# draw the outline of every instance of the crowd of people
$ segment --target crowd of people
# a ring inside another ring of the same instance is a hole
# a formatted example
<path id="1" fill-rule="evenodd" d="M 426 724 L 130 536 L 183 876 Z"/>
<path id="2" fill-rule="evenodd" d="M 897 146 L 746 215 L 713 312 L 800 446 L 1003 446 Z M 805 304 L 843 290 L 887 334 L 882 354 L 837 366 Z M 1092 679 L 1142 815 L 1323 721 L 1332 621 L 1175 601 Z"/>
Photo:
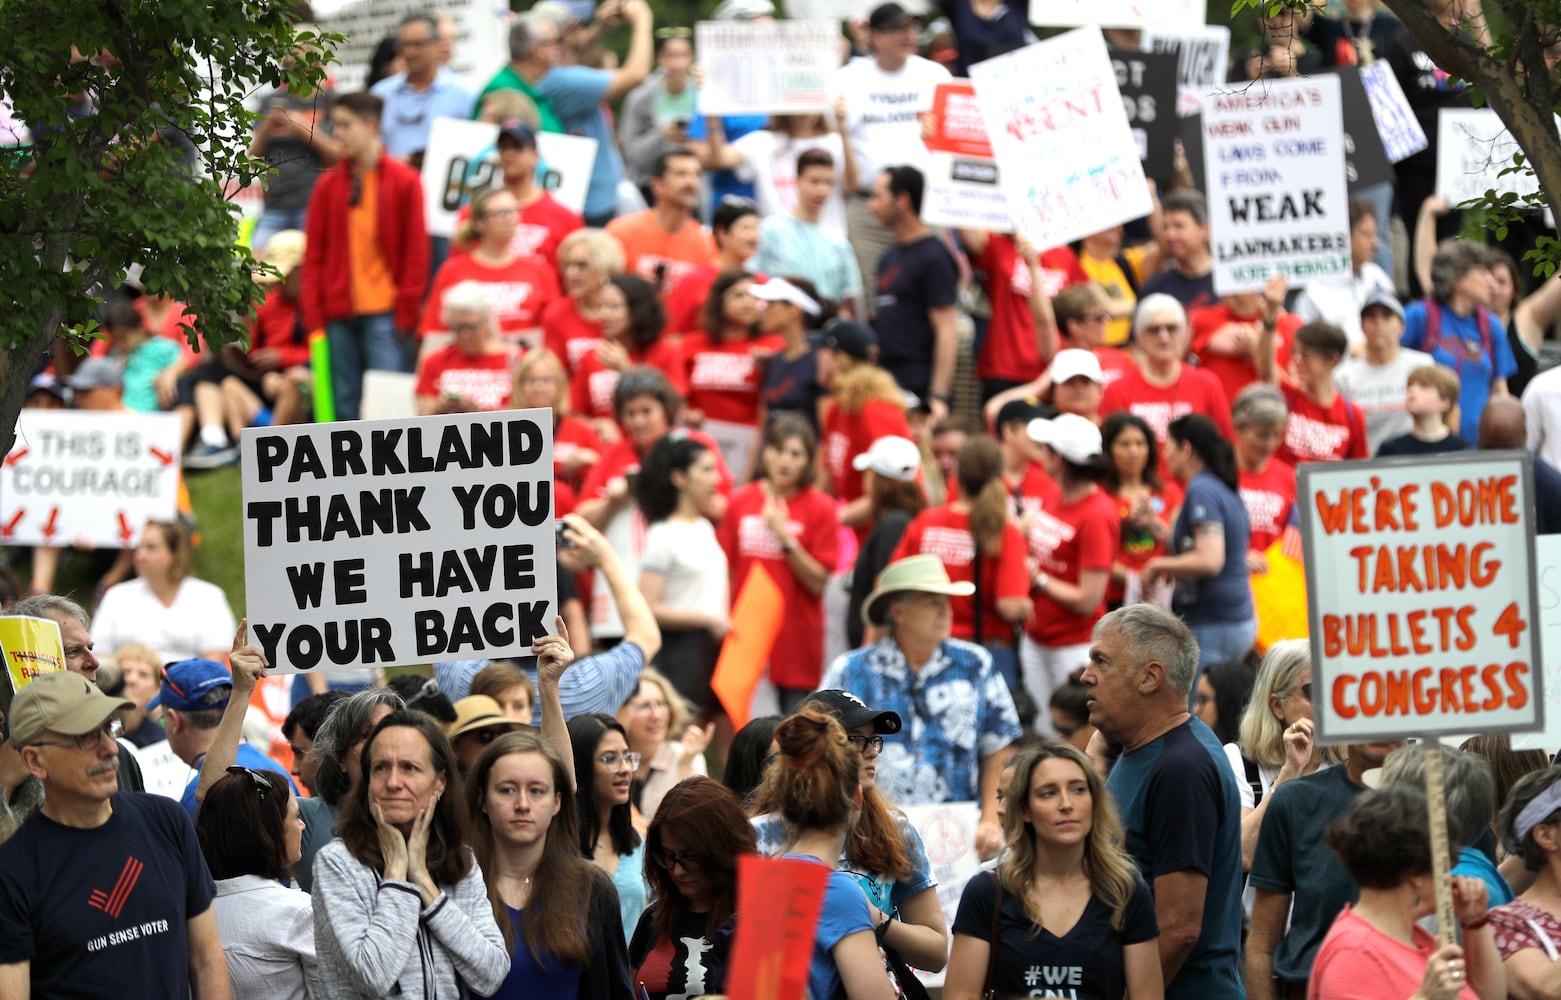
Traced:
<path id="1" fill-rule="evenodd" d="M 933 25 L 888 1 L 848 28 L 826 115 L 705 116 L 690 26 L 656 25 L 644 0 L 605 0 L 591 17 L 545 0 L 512 22 L 509 61 L 477 88 L 451 72 L 453 25 L 433 12 L 403 18 L 367 91 L 263 94 L 252 150 L 275 170 L 253 238 L 269 284 L 247 348 L 206 355 L 183 345 L 184 306 L 130 290 L 109 301 L 97 347 L 42 360 L 28 405 L 180 413 L 189 471 L 233 463 L 243 427 L 362 416 L 378 370 L 414 376 L 408 415 L 551 410 L 560 616 L 529 659 L 449 662 L 388 678 L 369 668 L 297 677 L 279 742 L 245 722 L 269 666 L 220 590 L 195 576 L 192 521 L 149 524 L 83 605 L 51 593 L 63 548 L 35 548 L 29 594 L 8 611 L 59 622 L 68 671 L 38 678 L 0 707 L 0 996 L 115 995 L 140 982 L 148 996 L 678 997 L 721 994 L 729 977 L 740 856 L 806 859 L 831 868 L 807 979 L 810 1000 L 918 997 L 917 971 L 946 973 L 945 997 L 1479 998 L 1555 996 L 1561 948 L 1561 772 L 1495 738 L 1445 753 L 1460 945 L 1443 947 L 1419 924 L 1434 900 L 1423 747 L 1316 745 L 1306 641 L 1260 647 L 1253 581 L 1293 549 L 1298 464 L 1475 449 L 1533 449 L 1537 530 L 1561 533 L 1561 387 L 1539 350 L 1561 307 L 1561 275 L 1532 287 L 1504 250 L 1445 234 L 1451 215 L 1412 157 L 1394 191 L 1359 190 L 1350 206 L 1351 276 L 1216 296 L 1206 202 L 1185 175 L 1151 183 L 1153 214 L 1061 247 L 926 224 L 923 119 L 936 83 L 1034 38 L 1011 3 L 950 1 Z M 1237 80 L 1388 60 L 1424 124 L 1468 94 L 1426 82 L 1416 41 L 1371 0 L 1347 0 L 1342 14 L 1262 14 L 1265 47 L 1232 64 Z M 497 186 L 471 197 L 451 238 L 429 236 L 420 166 L 436 116 L 494 122 Z M 740 729 L 711 685 L 740 594 L 758 567 L 774 582 L 783 629 Z M 976 802 L 975 849 L 987 861 L 947 923 L 925 844 L 899 806 Z M 598 140 L 582 212 L 566 209 L 539 181 L 540 143 L 551 132 Z M 717 20 L 769 20 L 770 0 L 724 0 Z M 312 330 L 325 331 L 330 379 L 310 372 Z M 1406 223 L 1410 261 L 1393 261 L 1389 217 Z M 630 40 L 621 60 L 602 46 L 603 30 L 623 24 Z"/>

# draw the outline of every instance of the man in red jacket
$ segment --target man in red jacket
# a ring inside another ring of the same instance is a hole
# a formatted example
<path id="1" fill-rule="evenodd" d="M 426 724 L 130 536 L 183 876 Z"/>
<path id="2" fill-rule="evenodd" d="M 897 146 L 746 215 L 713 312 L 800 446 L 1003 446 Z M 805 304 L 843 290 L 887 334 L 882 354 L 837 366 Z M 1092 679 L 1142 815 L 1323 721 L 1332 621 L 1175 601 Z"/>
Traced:
<path id="1" fill-rule="evenodd" d="M 335 135 L 344 148 L 341 162 L 320 177 L 311 196 L 303 274 L 303 318 L 307 330 L 325 329 L 329 340 L 336 418 L 357 420 L 360 408 L 363 370 L 411 371 L 411 342 L 428 279 L 429 243 L 423 215 L 423 191 L 417 171 L 387 155 L 378 133 L 383 102 L 367 92 L 339 96 L 329 114 Z"/>

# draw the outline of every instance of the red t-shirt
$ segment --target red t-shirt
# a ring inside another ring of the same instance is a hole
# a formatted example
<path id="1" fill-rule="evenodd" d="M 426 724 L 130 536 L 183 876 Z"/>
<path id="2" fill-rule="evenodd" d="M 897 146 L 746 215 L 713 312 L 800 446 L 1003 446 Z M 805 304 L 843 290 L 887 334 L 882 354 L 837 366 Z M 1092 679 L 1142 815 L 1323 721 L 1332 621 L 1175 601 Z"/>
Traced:
<path id="1" fill-rule="evenodd" d="M 638 274 L 654 284 L 664 293 L 695 268 L 709 265 L 718 253 L 712 234 L 697 221 L 689 218 L 677 232 L 669 233 L 663 228 L 651 208 L 627 216 L 620 216 L 608 224 L 606 231 L 619 240 L 625 252 L 625 272 Z"/>
<path id="2" fill-rule="evenodd" d="M 1024 475 L 1017 484 L 1010 481 L 1005 482 L 1010 496 L 1010 516 L 1016 518 L 1056 505 L 1060 500 L 1060 489 L 1039 462 L 1032 461 L 1027 465 Z"/>
<path id="3" fill-rule="evenodd" d="M 1296 384 L 1285 382 L 1281 385 L 1289 408 L 1284 437 L 1277 456 L 1292 465 L 1307 461 L 1335 461 L 1347 459 L 1362 459 L 1370 457 L 1363 410 L 1338 393 L 1330 407 L 1323 407 L 1310 398 Z"/>
<path id="4" fill-rule="evenodd" d="M 579 313 L 576 301 L 568 296 L 561 296 L 547 305 L 542 312 L 541 323 L 544 333 L 544 346 L 562 361 L 571 375 L 578 369 L 581 359 L 591 353 L 602 338 L 600 323 L 587 321 Z"/>
<path id="5" fill-rule="evenodd" d="M 545 191 L 540 199 L 527 206 L 522 207 L 516 233 L 510 248 L 519 255 L 542 259 L 557 272 L 557 249 L 565 237 L 584 226 L 583 218 L 558 202 Z"/>
<path id="6" fill-rule="evenodd" d="M 1188 316 L 1192 352 L 1198 355 L 1201 369 L 1214 374 L 1220 381 L 1228 399 L 1233 400 L 1241 390 L 1259 379 L 1250 354 L 1240 357 L 1210 353 L 1206 350 L 1209 340 L 1225 325 L 1233 323 L 1251 324 L 1255 339 L 1260 322 L 1258 318 L 1239 318 L 1223 302 L 1191 310 Z M 1276 322 L 1275 338 L 1278 368 L 1283 372 L 1289 365 L 1289 348 L 1294 332 L 1303 324 L 1300 316 L 1282 311 Z"/>
<path id="7" fill-rule="evenodd" d="M 590 421 L 570 415 L 555 419 L 553 453 L 556 479 L 563 480 L 571 478 L 578 482 L 584 480 L 584 474 L 578 473 L 573 477 L 567 477 L 563 470 L 572 455 L 581 450 L 594 451 L 599 457 L 603 451 L 603 444 Z"/>
<path id="8" fill-rule="evenodd" d="M 830 475 L 835 498 L 848 503 L 864 495 L 862 475 L 852 464 L 854 457 L 867 451 L 879 437 L 897 436 L 913 439 L 902 408 L 881 400 L 869 400 L 859 413 L 848 413 L 832 402 L 828 406 L 823 428 L 824 456 L 825 465 Z"/>
<path id="9" fill-rule="evenodd" d="M 1061 501 L 1038 512 L 1031 524 L 1028 540 L 1029 552 L 1038 570 L 1066 583 L 1077 584 L 1082 570 L 1103 570 L 1109 572 L 1118 550 L 1119 523 L 1116 505 L 1104 491 L 1096 488 L 1081 500 L 1070 504 Z M 1079 616 L 1039 592 L 1035 592 L 1035 614 L 1025 628 L 1032 641 L 1044 646 L 1058 647 L 1089 643 L 1094 624 L 1105 612 L 1105 598 L 1090 615 Z"/>
<path id="10" fill-rule="evenodd" d="M 716 530 L 731 570 L 731 592 L 736 598 L 753 565 L 762 563 L 782 594 L 783 619 L 788 633 L 798 637 L 818 637 L 824 633 L 825 621 L 822 595 L 812 595 L 793 572 L 779 542 L 761 517 L 765 501 L 762 485 L 753 483 L 733 491 L 726 514 Z M 817 489 L 808 486 L 786 501 L 790 532 L 802 549 L 831 571 L 838 560 L 839 533 L 834 501 Z M 770 680 L 780 688 L 815 690 L 822 678 L 822 645 L 815 641 L 780 641 L 772 648 L 769 664 Z"/>
<path id="11" fill-rule="evenodd" d="M 976 542 L 969 529 L 969 515 L 945 506 L 923 510 L 908 525 L 892 558 L 896 560 L 910 555 L 931 554 L 939 557 L 953 582 L 975 582 Z M 983 603 L 983 642 L 1012 638 L 1012 625 L 996 614 L 995 601 L 1000 598 L 1028 596 L 1029 580 L 1025 560 L 1024 537 L 1012 522 L 1005 525 L 999 555 L 990 558 L 983 555 L 980 593 Z M 973 597 L 952 597 L 952 636 L 973 641 L 976 633 L 976 605 Z"/>
<path id="12" fill-rule="evenodd" d="M 693 333 L 682 338 L 681 349 L 688 387 L 687 403 L 691 407 L 703 411 L 705 418 L 753 426 L 757 425 L 762 373 L 756 357 L 773 354 L 785 348 L 780 336 L 771 335 L 755 338 L 711 343 L 707 333 Z"/>
<path id="13" fill-rule="evenodd" d="M 1037 346 L 1034 320 L 1030 308 L 1031 281 L 1029 269 L 1018 253 L 1014 239 L 1009 235 L 992 233 L 988 237 L 984 250 L 972 263 L 973 268 L 986 274 L 986 294 L 991 304 L 991 317 L 977 366 L 978 378 L 1025 382 L 1037 377 L 1049 359 L 1040 356 Z M 1065 246 L 1046 250 L 1040 255 L 1039 270 L 1045 296 L 1054 297 L 1063 287 L 1088 280 L 1073 250 Z"/>
<path id="14" fill-rule="evenodd" d="M 1129 520 L 1132 504 L 1116 495 L 1108 492 L 1116 510 L 1119 526 L 1119 539 L 1116 561 L 1132 571 L 1139 571 L 1153 557 L 1164 554 L 1164 543 Z M 1161 490 L 1151 494 L 1150 502 L 1155 513 L 1165 521 L 1168 526 L 1174 524 L 1174 513 L 1181 504 L 1184 494 L 1182 487 L 1173 479 L 1168 479 Z M 1107 603 L 1121 603 L 1124 597 L 1124 585 L 1113 580 L 1107 587 Z"/>
<path id="15" fill-rule="evenodd" d="M 420 362 L 415 392 L 417 396 L 430 398 L 448 394 L 463 397 L 482 411 L 492 411 L 509 407 L 512 389 L 511 363 L 515 353 L 509 351 L 473 356 L 465 354 L 456 345 L 452 344 L 429 355 Z"/>
<path id="16" fill-rule="evenodd" d="M 718 274 L 716 266 L 706 264 L 686 270 L 676 282 L 671 284 L 663 297 L 667 320 L 666 328 L 669 332 L 681 334 L 692 334 L 703 330 L 703 314 L 710 290 Z"/>
<path id="17" fill-rule="evenodd" d="M 571 381 L 571 407 L 575 412 L 593 417 L 615 418 L 612 397 L 620 376 L 619 372 L 602 365 L 593 349 L 584 355 L 576 366 Z M 687 391 L 679 346 L 663 336 L 643 351 L 630 351 L 631 365 L 653 367 L 663 372 L 674 389 L 681 395 L 686 395 Z"/>
<path id="18" fill-rule="evenodd" d="M 626 437 L 604 448 L 601 454 L 601 460 L 589 470 L 578 496 L 583 499 L 601 498 L 606 495 L 606 488 L 610 481 L 640 468 L 643 456 Z M 718 491 L 723 495 L 730 495 L 734 481 L 715 441 L 703 432 L 696 430 L 685 430 L 687 437 L 700 443 L 714 453 L 719 475 Z"/>
<path id="19" fill-rule="evenodd" d="M 517 258 L 503 267 L 493 267 L 483 264 L 469 253 L 450 257 L 440 268 L 434 279 L 419 325 L 419 336 L 425 336 L 432 332 L 448 332 L 442 311 L 444 294 L 453 286 L 463 281 L 476 281 L 484 285 L 496 331 L 508 340 L 541 327 L 543 311 L 559 294 L 556 278 L 550 268 L 533 259 Z"/>
<path id="20" fill-rule="evenodd" d="M 271 289 L 257 309 L 256 314 L 250 324 L 251 351 L 269 348 L 279 350 L 282 368 L 309 365 L 311 360 L 310 349 L 306 336 L 302 335 L 300 318 L 301 308 L 299 303 L 286 297 L 279 286 Z"/>
<path id="21" fill-rule="evenodd" d="M 1274 457 L 1262 473 L 1239 472 L 1238 481 L 1240 495 L 1249 518 L 1250 533 L 1249 550 L 1265 552 L 1280 536 L 1289 521 L 1296 498 L 1297 483 L 1294 467 Z"/>
<path id="22" fill-rule="evenodd" d="M 1231 422 L 1229 401 L 1218 379 L 1206 371 L 1184 364 L 1174 385 L 1163 387 L 1152 385 L 1137 369 L 1127 372 L 1105 389 L 1100 412 L 1104 414 L 1127 410 L 1144 419 L 1153 429 L 1162 452 L 1165 446 L 1168 427 L 1173 420 L 1188 413 L 1199 413 L 1210 417 L 1227 439 L 1234 440 L 1234 431 Z"/>
<path id="23" fill-rule="evenodd" d="M 1138 372 L 1138 367 L 1131 355 L 1121 349 L 1110 347 L 1097 347 L 1092 350 L 1101 366 L 1104 380 L 1103 385 L 1108 387 L 1130 372 Z"/>

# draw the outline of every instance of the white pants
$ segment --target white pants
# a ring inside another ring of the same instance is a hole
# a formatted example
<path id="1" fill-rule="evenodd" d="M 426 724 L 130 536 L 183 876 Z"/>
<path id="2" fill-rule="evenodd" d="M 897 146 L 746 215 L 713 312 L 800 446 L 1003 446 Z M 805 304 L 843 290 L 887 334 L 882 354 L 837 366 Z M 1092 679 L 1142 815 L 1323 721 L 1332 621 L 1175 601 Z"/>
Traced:
<path id="1" fill-rule="evenodd" d="M 1024 685 L 1037 707 L 1034 731 L 1039 735 L 1048 737 L 1057 735 L 1051 721 L 1049 702 L 1053 692 L 1067 684 L 1069 673 L 1088 664 L 1090 643 L 1054 647 L 1040 645 L 1026 635 L 1021 637 L 1019 653 L 1021 676 Z"/>

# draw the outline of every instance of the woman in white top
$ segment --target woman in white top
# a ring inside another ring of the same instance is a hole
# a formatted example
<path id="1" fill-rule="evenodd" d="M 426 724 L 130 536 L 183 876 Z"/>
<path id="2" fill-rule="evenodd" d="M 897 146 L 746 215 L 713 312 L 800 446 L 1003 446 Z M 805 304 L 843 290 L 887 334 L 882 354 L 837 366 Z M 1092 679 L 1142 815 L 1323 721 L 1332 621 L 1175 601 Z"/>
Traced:
<path id="1" fill-rule="evenodd" d="M 200 844 L 216 885 L 215 911 L 234 996 L 255 1000 L 294 1000 L 325 996 L 318 979 L 311 900 L 308 894 L 284 884 L 300 859 L 303 825 L 297 801 L 282 774 L 234 765 L 207 792 L 195 824 Z"/>
<path id="2" fill-rule="evenodd" d="M 224 662 L 237 627 L 234 615 L 221 588 L 193 576 L 193 548 L 187 531 L 182 524 L 150 521 L 132 554 L 137 577 L 107 589 L 94 618 L 91 633 L 95 647 L 113 651 L 131 643 L 142 643 L 156 650 L 162 664 L 198 657 Z"/>
<path id="3" fill-rule="evenodd" d="M 718 711 L 709 683 L 723 639 L 730 628 L 728 562 L 706 513 L 719 490 L 721 475 L 716 454 L 698 439 L 676 431 L 656 443 L 644 460 L 636 491 L 640 509 L 649 527 L 641 560 L 640 587 L 663 633 L 663 645 L 653 664 L 666 674 L 678 692 L 708 716 Z"/>

